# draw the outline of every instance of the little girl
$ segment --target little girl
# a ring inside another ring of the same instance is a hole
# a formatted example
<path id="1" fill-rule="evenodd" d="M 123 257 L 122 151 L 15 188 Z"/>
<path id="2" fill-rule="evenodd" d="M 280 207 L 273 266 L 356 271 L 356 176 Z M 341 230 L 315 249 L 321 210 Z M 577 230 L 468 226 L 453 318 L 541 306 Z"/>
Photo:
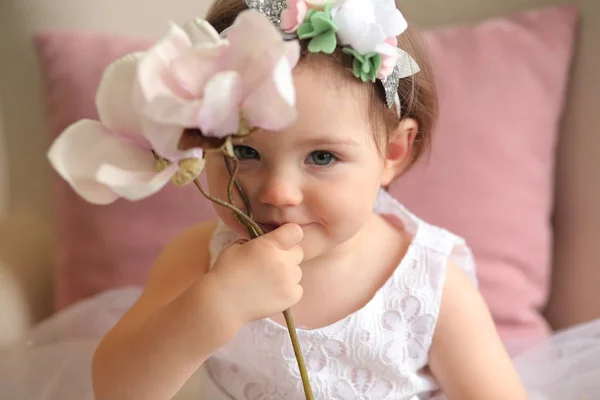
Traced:
<path id="1" fill-rule="evenodd" d="M 133 305 L 102 339 L 93 357 L 93 390 L 96 400 L 170 400 L 199 368 L 207 374 L 197 399 L 304 399 L 304 393 L 282 312 L 289 308 L 293 313 L 315 400 L 384 399 L 413 400 L 434 398 L 500 400 L 541 399 L 568 400 L 560 394 L 561 384 L 550 380 L 552 369 L 542 363 L 519 376 L 497 334 L 487 307 L 477 290 L 473 257 L 464 240 L 413 215 L 384 190 L 427 151 L 435 116 L 436 95 L 431 71 L 415 34 L 401 26 L 405 21 L 390 1 L 373 0 L 370 16 L 358 12 L 369 0 L 344 0 L 331 16 L 339 24 L 338 41 L 368 47 L 351 36 L 360 36 L 363 22 L 371 17 L 382 21 L 383 30 L 405 31 L 392 44 L 410 56 L 408 64 L 418 65 L 420 72 L 398 76 L 399 69 L 384 79 L 358 79 L 364 71 L 339 47 L 330 52 L 312 51 L 309 42 L 301 40 L 302 54 L 293 74 L 296 91 L 297 120 L 282 131 L 259 130 L 233 148 L 240 164 L 238 177 L 251 206 L 253 217 L 266 234 L 252 241 L 232 213 L 218 206 L 218 220 L 191 227 L 163 250 L 141 295 L 127 291 L 120 294 L 122 303 Z M 224 37 L 236 18 L 247 7 L 242 0 L 218 0 L 208 12 L 207 20 Z M 229 173 L 221 155 L 210 152 L 205 162 L 210 193 L 226 199 Z M 328 10 L 319 0 L 289 4 L 280 21 L 286 35 L 296 31 L 302 7 Z M 71 319 L 92 318 L 105 310 L 92 300 L 70 312 Z M 92 398 L 83 378 L 79 396 L 66 391 L 61 399 Z M 589 373 L 598 373 L 597 363 L 587 365 Z M 363 34 L 362 39 L 377 37 L 378 31 Z M 598 385 L 588 398 L 600 398 Z M 81 378 L 70 369 L 71 383 Z M 101 315 L 122 316 L 117 309 Z M 581 379 L 588 389 L 595 380 Z M 383 60 L 380 67 L 395 67 Z M 348 30 L 341 24 L 357 23 Z M 70 354 L 64 348 L 56 354 Z M 24 354 L 17 351 L 13 361 Z"/>
<path id="2" fill-rule="evenodd" d="M 494 324 L 475 285 L 474 262 L 463 239 L 420 220 L 395 201 L 384 189 L 428 148 L 434 118 L 435 96 L 431 73 L 413 35 L 407 31 L 400 36 L 398 46 L 414 58 L 422 71 L 398 85 L 399 107 L 388 108 L 380 82 L 365 82 L 355 77 L 339 49 L 332 54 L 304 51 L 294 73 L 298 119 L 282 132 L 258 131 L 233 149 L 240 162 L 239 180 L 250 202 L 253 216 L 267 235 L 247 242 L 247 231 L 227 209 L 217 208 L 219 220 L 193 227 L 170 244 L 160 256 L 141 297 L 101 342 L 93 361 L 94 392 L 98 400 L 163 400 L 172 398 L 196 370 L 204 364 L 212 382 L 225 394 L 235 399 L 302 399 L 304 395 L 282 312 L 290 307 L 297 325 L 315 399 L 425 399 L 441 389 L 449 399 L 526 399 L 525 391 L 494 328 Z M 206 20 L 221 33 L 232 25 L 238 14 L 247 7 L 242 0 L 222 0 L 213 5 Z M 220 154 L 209 153 L 206 168 L 210 192 L 225 199 L 229 173 Z M 389 17 L 391 21 L 402 20 L 394 6 Z"/>

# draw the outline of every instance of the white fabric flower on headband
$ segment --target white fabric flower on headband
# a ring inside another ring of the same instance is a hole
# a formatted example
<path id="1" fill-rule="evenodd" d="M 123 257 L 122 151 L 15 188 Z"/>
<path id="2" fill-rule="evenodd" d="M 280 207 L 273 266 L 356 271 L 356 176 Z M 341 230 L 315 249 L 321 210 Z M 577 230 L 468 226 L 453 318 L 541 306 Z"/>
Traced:
<path id="1" fill-rule="evenodd" d="M 386 46 L 386 39 L 399 36 L 407 29 L 407 22 L 392 0 L 344 0 L 331 10 L 333 19 L 338 28 L 337 36 L 341 44 L 350 46 L 360 54 L 377 53 L 382 53 Z"/>

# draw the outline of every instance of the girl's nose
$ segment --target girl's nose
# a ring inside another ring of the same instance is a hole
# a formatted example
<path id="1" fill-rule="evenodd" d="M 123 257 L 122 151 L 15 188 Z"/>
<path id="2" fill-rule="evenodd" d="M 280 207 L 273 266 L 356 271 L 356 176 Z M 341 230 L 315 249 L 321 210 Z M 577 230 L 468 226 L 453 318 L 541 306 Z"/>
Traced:
<path id="1" fill-rule="evenodd" d="M 290 176 L 286 176 L 282 174 L 266 174 L 260 186 L 259 193 L 259 200 L 263 205 L 267 205 L 279 208 L 301 205 L 303 198 L 302 190 L 294 178 Z"/>

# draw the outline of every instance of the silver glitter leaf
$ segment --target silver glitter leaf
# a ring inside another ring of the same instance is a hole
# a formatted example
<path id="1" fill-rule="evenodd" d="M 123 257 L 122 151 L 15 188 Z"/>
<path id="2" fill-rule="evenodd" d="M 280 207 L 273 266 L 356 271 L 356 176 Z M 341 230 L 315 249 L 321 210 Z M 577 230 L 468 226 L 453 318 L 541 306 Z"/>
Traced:
<path id="1" fill-rule="evenodd" d="M 386 103 L 388 108 L 392 108 L 395 104 L 397 100 L 397 92 L 400 79 L 402 79 L 414 75 L 421 70 L 415 60 L 407 53 L 399 49 L 399 58 L 391 74 L 381 81 L 385 89 Z"/>
<path id="2" fill-rule="evenodd" d="M 281 15 L 282 11 L 286 8 L 287 4 L 286 0 L 246 0 L 247 6 L 251 9 L 257 10 L 267 17 L 272 23 L 279 27 L 281 20 Z"/>

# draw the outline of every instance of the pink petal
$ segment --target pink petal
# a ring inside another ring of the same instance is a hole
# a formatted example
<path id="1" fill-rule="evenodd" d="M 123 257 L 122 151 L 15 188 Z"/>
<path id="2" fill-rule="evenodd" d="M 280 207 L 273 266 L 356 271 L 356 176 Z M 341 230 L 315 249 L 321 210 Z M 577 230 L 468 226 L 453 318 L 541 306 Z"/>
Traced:
<path id="1" fill-rule="evenodd" d="M 187 52 L 182 56 L 172 62 L 169 69 L 173 77 L 181 87 L 187 91 L 194 98 L 198 98 L 202 96 L 204 86 L 208 80 L 218 70 L 217 60 L 227 46 L 219 46 L 217 47 L 212 47 L 196 48 Z"/>
<path id="2" fill-rule="evenodd" d="M 259 86 L 252 92 L 247 95 L 243 103 L 243 114 L 251 126 L 269 130 L 281 130 L 294 122 L 297 117 L 297 111 L 295 108 L 295 88 L 293 82 L 292 72 L 289 64 L 286 58 L 282 57 L 271 75 Z"/>
<path id="3" fill-rule="evenodd" d="M 265 16 L 254 10 L 248 10 L 239 14 L 235 22 L 228 33 L 228 38 L 230 45 L 227 61 L 227 68 L 238 71 L 243 76 L 243 87 L 244 93 L 252 92 L 266 78 L 271 74 L 283 54 L 287 53 L 288 49 L 285 45 L 280 32 Z"/>
<path id="4" fill-rule="evenodd" d="M 385 43 L 390 45 L 394 47 L 397 47 L 398 44 L 397 37 L 393 36 L 389 36 L 391 37 L 386 38 Z"/>
<path id="5" fill-rule="evenodd" d="M 143 140 L 140 117 L 134 106 L 132 96 L 138 64 L 142 53 L 133 53 L 122 58 L 112 63 L 105 71 L 99 85 L 96 96 L 96 106 L 98 111 L 100 122 L 110 130 L 122 133 L 133 139 L 138 138 L 141 142 Z"/>
<path id="6" fill-rule="evenodd" d="M 281 14 L 281 21 L 280 26 L 283 31 L 288 33 L 296 31 L 298 29 L 299 25 L 297 21 L 297 15 L 295 10 L 287 8 L 283 10 Z"/>
<path id="7" fill-rule="evenodd" d="M 154 45 L 140 60 L 138 70 L 138 78 L 136 83 L 139 88 L 141 103 L 137 105 L 142 107 L 141 111 L 146 112 L 145 106 L 152 103 L 159 98 L 167 98 L 172 103 L 182 103 L 190 99 L 191 95 L 184 90 L 173 78 L 169 69 L 171 63 L 191 49 L 192 45 L 188 36 L 181 28 L 173 24 L 167 36 Z"/>
<path id="8" fill-rule="evenodd" d="M 383 65 L 382 65 L 378 71 L 377 76 L 378 79 L 384 79 L 388 77 L 393 71 L 394 67 L 390 67 Z"/>
<path id="9" fill-rule="evenodd" d="M 383 56 L 382 59 L 382 64 L 379 70 L 377 75 L 379 79 L 383 79 L 389 76 L 393 71 L 396 65 L 398 60 L 398 56 Z"/>
<path id="10" fill-rule="evenodd" d="M 195 126 L 195 117 L 201 104 L 201 100 L 184 100 L 172 95 L 162 95 L 153 99 L 151 102 L 147 102 L 144 98 L 139 86 L 135 86 L 133 93 L 133 102 L 135 107 L 141 114 L 141 118 L 147 118 L 159 124 L 170 125 L 175 125 L 182 128 Z"/>
<path id="11" fill-rule="evenodd" d="M 143 118 L 142 123 L 144 134 L 151 143 L 156 153 L 170 160 L 180 160 L 184 158 L 193 157 L 199 150 L 192 149 L 184 151 L 179 149 L 179 144 L 184 130 L 183 126 L 179 126 L 159 123 L 148 118 Z M 194 124 L 189 126 L 196 126 L 196 121 Z"/>
<path id="12" fill-rule="evenodd" d="M 284 43 L 284 51 L 290 68 L 293 69 L 295 68 L 299 60 L 300 56 L 300 46 L 298 41 L 290 41 Z"/>
<path id="13" fill-rule="evenodd" d="M 118 197 L 117 192 L 127 190 L 119 185 L 113 187 L 108 181 L 99 181 L 98 174 L 104 167 L 122 171 L 127 174 L 132 173 L 157 175 L 153 153 L 138 147 L 132 142 L 113 134 L 98 122 L 89 120 L 82 120 L 67 128 L 53 143 L 48 153 L 49 160 L 60 176 L 68 182 L 76 192 L 88 202 L 96 204 L 108 204 L 114 202 Z M 157 188 L 157 181 L 151 181 L 152 190 L 144 189 L 146 194 Z M 141 189 L 142 183 L 137 185 Z"/>
<path id="14" fill-rule="evenodd" d="M 303 0 L 292 0 L 288 2 L 289 7 L 284 10 L 281 14 L 281 21 L 280 26 L 283 31 L 290 33 L 296 31 L 303 22 L 307 13 L 308 8 L 306 4 Z"/>
<path id="15" fill-rule="evenodd" d="M 383 44 L 377 45 L 376 50 L 382 57 L 382 64 L 379 70 L 377 75 L 379 79 L 383 79 L 390 75 L 393 72 L 394 68 L 398 61 L 400 53 L 400 51 L 397 47 L 397 39 L 394 37 L 388 37 Z"/>
<path id="16" fill-rule="evenodd" d="M 375 47 L 375 51 L 383 56 L 397 56 L 398 54 L 399 49 L 395 46 L 390 43 L 382 43 L 384 44 L 379 44 Z"/>
<path id="17" fill-rule="evenodd" d="M 198 126 L 205 136 L 211 136 L 220 138 L 237 133 L 239 126 L 239 110 L 242 92 L 241 91 L 241 76 L 235 71 L 225 71 L 217 74 L 208 82 L 205 88 L 205 95 L 203 105 L 198 116 Z"/>
<path id="18" fill-rule="evenodd" d="M 132 171 L 124 170 L 116 166 L 108 164 L 104 164 L 99 169 L 97 175 L 98 181 L 110 187 L 117 194 L 121 197 L 131 201 L 136 201 L 148 197 L 157 192 L 164 187 L 178 170 L 177 164 L 172 164 L 160 172 L 154 171 Z"/>

